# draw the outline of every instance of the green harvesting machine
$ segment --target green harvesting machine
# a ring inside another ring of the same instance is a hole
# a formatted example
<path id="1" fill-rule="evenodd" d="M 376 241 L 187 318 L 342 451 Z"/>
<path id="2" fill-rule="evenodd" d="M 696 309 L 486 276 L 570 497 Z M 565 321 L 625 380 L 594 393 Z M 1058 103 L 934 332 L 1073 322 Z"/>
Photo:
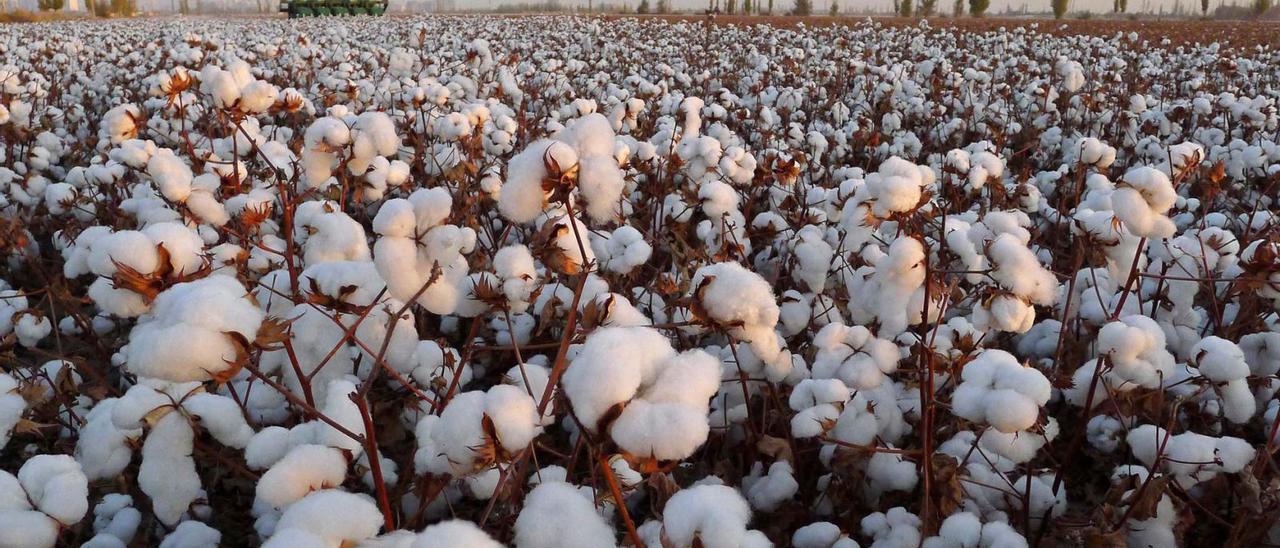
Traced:
<path id="1" fill-rule="evenodd" d="M 387 0 L 281 0 L 279 11 L 283 13 L 287 13 L 289 18 L 313 16 L 348 15 L 368 15 L 379 16 L 385 13 L 387 6 Z"/>

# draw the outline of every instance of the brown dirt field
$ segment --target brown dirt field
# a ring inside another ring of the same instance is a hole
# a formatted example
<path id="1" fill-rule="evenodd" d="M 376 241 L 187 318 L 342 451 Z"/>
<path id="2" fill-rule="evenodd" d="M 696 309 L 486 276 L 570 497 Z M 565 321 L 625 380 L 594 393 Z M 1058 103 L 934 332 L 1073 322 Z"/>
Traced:
<path id="1" fill-rule="evenodd" d="M 1172 45 L 1220 42 L 1225 46 L 1238 47 L 1252 47 L 1260 45 L 1280 48 L 1280 23 L 1272 21 L 1162 20 L 1095 19 L 1086 20 L 1074 19 L 1062 20 L 1027 18 L 969 18 L 933 17 L 928 19 L 930 25 L 937 29 L 961 29 L 967 31 L 992 31 L 1003 27 L 1009 30 L 1038 23 L 1040 32 L 1058 35 L 1077 35 L 1082 34 L 1111 37 L 1118 33 L 1136 32 L 1142 38 L 1156 45 L 1167 37 Z M 787 16 L 749 16 L 720 14 L 714 20 L 717 25 L 748 25 L 765 23 L 777 26 L 794 26 L 802 23 L 808 26 L 852 25 L 867 21 L 867 16 L 846 16 L 842 17 L 820 16 L 801 17 Z M 871 17 L 878 23 L 888 26 L 903 26 L 920 24 L 920 18 L 882 17 Z M 623 16 L 615 15 L 605 17 L 612 20 L 621 17 L 652 17 L 675 21 L 704 21 L 705 15 Z"/>

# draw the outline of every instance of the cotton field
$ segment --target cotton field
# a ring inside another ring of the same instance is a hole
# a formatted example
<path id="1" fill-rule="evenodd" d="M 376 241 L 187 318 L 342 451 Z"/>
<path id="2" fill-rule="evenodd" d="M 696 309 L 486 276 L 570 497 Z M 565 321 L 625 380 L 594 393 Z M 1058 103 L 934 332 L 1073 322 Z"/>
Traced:
<path id="1" fill-rule="evenodd" d="M 1258 546 L 1280 543 L 1280 54 L 1269 47 L 1053 32 L 1031 23 L 992 30 L 875 24 L 753 26 L 580 17 L 403 17 L 309 19 L 147 19 L 0 25 L 0 546 L 691 548 L 785 547 Z"/>

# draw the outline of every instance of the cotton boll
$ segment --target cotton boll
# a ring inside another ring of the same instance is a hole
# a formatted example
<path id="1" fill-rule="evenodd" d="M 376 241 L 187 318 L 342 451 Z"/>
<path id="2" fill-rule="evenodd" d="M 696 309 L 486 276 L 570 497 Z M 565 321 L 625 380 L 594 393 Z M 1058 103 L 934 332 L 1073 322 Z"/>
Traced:
<path id="1" fill-rule="evenodd" d="M 1216 385 L 1218 394 L 1222 401 L 1224 414 L 1228 420 L 1237 423 L 1247 422 L 1257 412 L 1256 403 L 1245 379 L 1251 372 L 1242 350 L 1236 344 L 1215 336 L 1211 336 L 1203 339 L 1191 348 L 1192 362 L 1198 372 Z"/>
<path id="2" fill-rule="evenodd" d="M 191 186 L 194 176 L 189 166 L 169 149 L 161 149 L 147 161 L 146 170 L 161 193 L 168 200 L 179 203 L 185 202 L 192 192 Z"/>
<path id="3" fill-rule="evenodd" d="M 390 295 L 404 302 L 417 296 L 416 301 L 434 314 L 448 314 L 453 312 L 458 304 L 460 288 L 468 273 L 468 265 L 464 254 L 471 251 L 475 244 L 475 232 L 444 223 L 452 207 L 452 199 L 447 190 L 438 187 L 417 190 L 407 199 L 395 199 L 386 201 L 373 221 L 373 230 L 380 235 L 374 247 L 375 262 L 378 272 L 386 283 Z"/>
<path id="4" fill-rule="evenodd" d="M 576 177 L 578 161 L 577 151 L 570 145 L 557 141 L 541 140 L 531 144 L 509 161 L 507 172 L 507 178 L 498 201 L 499 210 L 505 218 L 517 223 L 527 223 L 533 221 L 544 208 L 547 196 L 543 188 L 543 181 L 548 178 L 556 179 Z"/>
<path id="5" fill-rule="evenodd" d="M 130 334 L 129 371 L 139 375 L 179 382 L 209 379 L 229 369 L 241 353 L 249 350 L 236 345 L 243 344 L 228 334 L 238 335 L 240 341 L 253 341 L 264 315 L 248 297 L 248 293 L 233 277 L 211 276 L 199 280 L 175 285 L 158 295 L 150 312 L 141 317 Z M 179 339 L 183 344 L 170 344 Z"/>
<path id="6" fill-rule="evenodd" d="M 851 312 L 855 322 L 879 321 L 880 326 L 877 334 L 882 338 L 896 336 L 906 330 L 907 326 L 919 321 L 919 310 L 923 307 L 903 306 L 903 303 L 912 303 L 918 294 L 923 305 L 924 264 L 924 249 L 920 241 L 913 238 L 898 238 L 890 244 L 888 252 L 875 260 L 875 266 L 869 278 L 860 284 L 850 284 Z"/>
<path id="7" fill-rule="evenodd" d="M 256 487 L 256 498 L 274 508 L 284 508 L 301 499 L 311 492 L 341 486 L 346 476 L 348 465 L 347 460 L 340 449 L 318 445 L 305 444 L 296 446 L 281 459 L 273 464 L 261 477 Z"/>
<path id="8" fill-rule="evenodd" d="M 15 426 L 21 420 L 27 405 L 25 399 L 18 391 L 19 386 L 17 379 L 6 373 L 0 373 L 0 450 L 5 447 Z"/>
<path id="9" fill-rule="evenodd" d="M 866 188 L 870 198 L 873 202 L 872 209 L 876 217 L 884 218 L 895 213 L 904 213 L 915 209 L 921 200 L 923 188 L 934 181 L 935 176 L 929 167 L 915 165 L 904 159 L 894 156 L 885 161 L 876 173 L 868 175 L 866 179 Z"/>
<path id="10" fill-rule="evenodd" d="M 887 548 L 919 545 L 921 539 L 919 518 L 902 507 L 895 507 L 885 512 L 876 512 L 866 516 L 860 521 L 863 534 L 874 538 L 871 548 Z"/>
<path id="11" fill-rule="evenodd" d="M 607 548 L 616 546 L 614 529 L 602 519 L 590 498 L 586 497 L 573 485 L 557 481 L 543 481 L 526 495 L 523 507 L 513 527 L 515 535 L 514 544 L 519 548 Z"/>
<path id="12" fill-rule="evenodd" d="M 602 269 L 621 274 L 631 273 L 635 268 L 646 263 L 652 253 L 652 247 L 645 241 L 642 233 L 629 225 L 625 225 L 602 237 L 593 237 L 591 243 L 595 254 L 600 263 Z"/>
<path id="13" fill-rule="evenodd" d="M 728 327 L 730 333 L 749 344 L 754 354 L 767 363 L 778 360 L 783 350 L 774 330 L 778 321 L 779 309 L 770 286 L 759 274 L 748 270 L 737 263 L 723 262 L 701 267 L 696 271 L 690 286 L 695 297 L 709 316 L 709 320 Z"/>
<path id="14" fill-rule="evenodd" d="M 765 512 L 772 512 L 794 496 L 799 491 L 799 484 L 793 476 L 794 472 L 790 464 L 785 461 L 777 461 L 770 465 L 767 474 L 759 475 L 760 469 L 760 462 L 753 469 L 753 474 L 743 479 L 743 486 L 746 491 L 746 497 L 754 509 Z"/>
<path id="15" fill-rule="evenodd" d="M 520 245 L 515 245 L 502 248 L 494 255 L 494 270 L 502 282 L 502 290 L 511 306 L 511 311 L 518 313 L 528 309 L 530 298 L 536 286 L 539 277 L 535 265 L 534 260 L 527 247 Z"/>
<path id="16" fill-rule="evenodd" d="M 140 512 L 133 507 L 133 499 L 130 495 L 116 494 L 106 494 L 100 503 L 94 507 L 94 518 L 93 529 L 98 537 L 107 536 L 115 539 L 122 546 L 132 541 L 141 522 L 142 516 Z"/>
<path id="17" fill-rule="evenodd" d="M 516 453 L 528 446 L 541 430 L 537 416 L 537 405 L 528 393 L 514 386 L 506 385 L 498 385 L 489 389 L 485 394 L 485 414 L 492 423 L 498 441 L 507 452 Z"/>
<path id="18" fill-rule="evenodd" d="M 99 402 L 89 411 L 81 428 L 74 453 L 84 472 L 91 481 L 118 476 L 129 464 L 134 454 L 129 444 L 142 435 L 142 429 L 119 429 L 113 421 L 113 407 L 119 400 L 115 398 L 108 398 Z"/>
<path id="19" fill-rule="evenodd" d="M 410 548 L 453 548 L 457 547 L 476 548 L 501 548 L 501 544 L 491 539 L 486 533 L 473 523 L 465 520 L 449 520 L 429 526 L 416 536 Z"/>
<path id="20" fill-rule="evenodd" d="M 194 439 L 194 433 L 186 418 L 177 412 L 170 412 L 158 420 L 147 436 L 142 449 L 142 462 L 138 475 L 139 488 L 152 500 L 154 515 L 165 524 L 176 524 L 201 492 L 200 481 L 192 456 Z"/>
<path id="21" fill-rule="evenodd" d="M 1142 425 L 1130 430 L 1126 440 L 1134 457 L 1148 466 L 1156 464 L 1157 456 L 1164 455 L 1159 461 L 1160 468 L 1170 474 L 1183 488 L 1189 488 L 1200 482 L 1211 479 L 1221 472 L 1237 473 L 1254 458 L 1257 450 L 1244 440 L 1232 437 L 1217 438 L 1192 432 L 1170 435 L 1165 429 L 1152 425 Z"/>
<path id="22" fill-rule="evenodd" d="M 876 337 L 863 326 L 847 326 L 836 322 L 823 327 L 813 338 L 813 345 L 818 348 L 811 370 L 814 378 L 829 378 L 838 379 L 855 388 L 868 389 L 880 386 L 885 380 L 887 375 L 897 370 L 899 357 L 897 346 L 891 342 Z"/>
<path id="23" fill-rule="evenodd" d="M 1164 215 L 1174 205 L 1177 196 L 1171 182 L 1166 174 L 1152 167 L 1142 166 L 1128 171 L 1110 198 L 1117 218 L 1135 235 L 1150 238 L 1167 238 L 1173 236 L 1175 227 L 1170 219 Z"/>
<path id="24" fill-rule="evenodd" d="M 751 517 L 751 511 L 745 499 L 733 488 L 721 485 L 698 485 L 678 491 L 669 499 L 663 512 L 663 531 L 674 547 L 690 548 L 697 539 L 707 548 L 738 548 L 748 533 L 746 527 Z"/>
<path id="25" fill-rule="evenodd" d="M 345 542 L 358 542 L 375 536 L 383 522 L 383 517 L 375 503 L 366 496 L 338 490 L 323 490 L 312 493 L 285 509 L 276 526 L 277 535 L 292 529 L 297 529 L 313 535 L 329 545 L 339 545 Z"/>
<path id="26" fill-rule="evenodd" d="M 1047 403 L 1051 392 L 1049 381 L 1038 370 L 1020 365 L 1013 356 L 1001 350 L 988 349 L 983 351 L 971 362 L 966 365 L 962 373 L 962 381 L 954 393 L 952 405 L 956 415 L 975 422 L 990 424 L 1002 432 L 1011 433 L 1029 428 L 1037 422 L 1040 407 Z"/>
<path id="27" fill-rule="evenodd" d="M 164 538 L 159 548 L 204 548 L 212 546 L 218 546 L 221 540 L 222 533 L 215 529 L 198 521 L 186 521 L 181 524 Z"/>
<path id="28" fill-rule="evenodd" d="M 1011 234 L 1000 234 L 990 245 L 987 250 L 987 255 L 995 269 L 990 275 L 1004 288 L 1036 304 L 1048 306 L 1054 303 L 1056 296 L 1057 282 L 1053 275 L 1043 268 L 1033 254 Z"/>
<path id="29" fill-rule="evenodd" d="M 919 481 L 915 463 L 903 459 L 901 455 L 877 450 L 868 461 L 866 471 L 871 490 L 877 494 L 889 491 L 911 492 Z"/>
<path id="30" fill-rule="evenodd" d="M 37 455 L 27 460 L 22 466 L 17 475 L 18 482 L 35 508 L 63 525 L 70 526 L 80 521 L 88 511 L 88 481 L 79 464 L 72 457 L 65 455 Z"/>
<path id="31" fill-rule="evenodd" d="M 1165 333 L 1154 320 L 1140 315 L 1124 316 L 1118 322 L 1110 322 L 1101 329 L 1098 336 L 1098 350 L 1110 358 L 1112 366 L 1111 374 L 1117 377 L 1120 382 L 1111 383 L 1119 390 L 1127 390 L 1131 388 L 1122 386 L 1129 383 L 1148 388 L 1158 387 L 1163 379 L 1169 378 L 1173 374 L 1174 358 L 1166 349 Z"/>
<path id="32" fill-rule="evenodd" d="M 800 528 L 795 531 L 792 537 L 792 544 L 794 548 L 858 548 L 858 544 L 843 533 L 838 526 L 829 522 L 815 522 Z"/>
<path id="33" fill-rule="evenodd" d="M 598 329 L 590 336 L 562 378 L 562 385 L 579 419 L 591 430 L 607 426 L 614 440 L 625 450 L 641 457 L 650 457 L 660 460 L 678 460 L 692 454 L 705 440 L 709 431 L 707 416 L 708 401 L 720 387 L 720 362 L 706 352 L 695 350 L 676 355 L 665 337 L 655 330 L 640 327 Z M 621 406 L 621 410 L 611 424 L 602 424 L 602 418 Z"/>
<path id="34" fill-rule="evenodd" d="M 579 196 L 586 201 L 586 213 L 598 224 L 614 220 L 619 214 L 618 204 L 625 182 L 617 162 L 612 156 L 614 140 L 614 134 L 609 121 L 602 114 L 594 113 L 572 121 L 556 138 L 575 147 L 578 157 L 579 170 L 577 175 Z"/>
<path id="35" fill-rule="evenodd" d="M 40 512 L 29 510 L 0 510 L 0 545 L 18 547 L 39 547 L 52 548 L 56 543 L 59 533 L 59 524 L 54 519 Z"/>

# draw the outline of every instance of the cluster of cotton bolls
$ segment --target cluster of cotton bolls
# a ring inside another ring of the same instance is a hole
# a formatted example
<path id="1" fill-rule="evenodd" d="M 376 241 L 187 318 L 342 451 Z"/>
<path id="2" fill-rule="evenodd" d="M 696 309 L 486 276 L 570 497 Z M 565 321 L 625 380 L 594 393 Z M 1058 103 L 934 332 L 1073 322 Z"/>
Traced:
<path id="1" fill-rule="evenodd" d="M 1272 50 L 1040 32 L 1034 24 L 988 31 L 858 23 L 820 27 L 744 26 L 579 17 L 67 21 L 3 29 L 0 40 L 0 546 L 300 546 L 756 548 L 973 547 L 1060 544 L 1201 545 L 1229 537 L 1244 546 L 1279 542 L 1280 340 L 1280 55 Z"/>

